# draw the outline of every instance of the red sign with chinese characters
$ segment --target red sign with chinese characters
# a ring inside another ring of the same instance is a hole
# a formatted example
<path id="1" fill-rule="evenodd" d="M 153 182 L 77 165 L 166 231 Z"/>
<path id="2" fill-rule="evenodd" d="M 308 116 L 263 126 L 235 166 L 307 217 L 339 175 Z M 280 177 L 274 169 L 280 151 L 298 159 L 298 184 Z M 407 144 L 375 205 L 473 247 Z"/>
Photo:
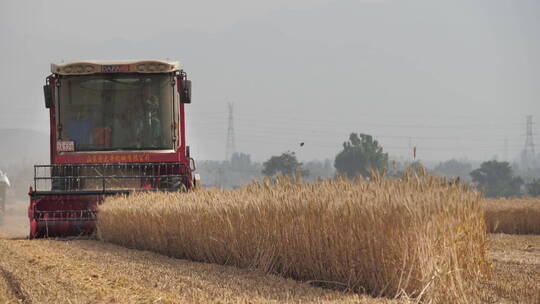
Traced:
<path id="1" fill-rule="evenodd" d="M 88 155 L 85 160 L 85 163 L 122 163 L 135 162 L 137 163 L 150 162 L 150 154 L 147 153 L 143 154 L 106 154 Z"/>

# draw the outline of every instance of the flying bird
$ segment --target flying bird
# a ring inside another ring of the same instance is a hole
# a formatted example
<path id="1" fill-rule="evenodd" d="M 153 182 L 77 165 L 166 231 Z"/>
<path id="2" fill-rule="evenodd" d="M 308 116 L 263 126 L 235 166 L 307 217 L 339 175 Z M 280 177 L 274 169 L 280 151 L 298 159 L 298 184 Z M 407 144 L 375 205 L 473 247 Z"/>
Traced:
<path id="1" fill-rule="evenodd" d="M 303 147 L 304 146 L 304 142 L 301 142 L 300 145 L 300 147 Z"/>

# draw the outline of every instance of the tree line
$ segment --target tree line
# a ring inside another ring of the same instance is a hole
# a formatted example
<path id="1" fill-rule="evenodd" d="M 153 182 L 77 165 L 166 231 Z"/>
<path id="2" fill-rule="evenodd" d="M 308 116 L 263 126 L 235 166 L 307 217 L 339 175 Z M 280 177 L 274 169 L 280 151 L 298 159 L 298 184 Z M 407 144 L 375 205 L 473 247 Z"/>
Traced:
<path id="1" fill-rule="evenodd" d="M 433 174 L 453 177 L 463 182 L 470 182 L 483 192 L 486 197 L 513 197 L 525 195 L 534 196 L 540 196 L 540 179 L 533 179 L 526 183 L 521 177 L 515 175 L 514 171 L 508 162 L 493 160 L 482 162 L 479 168 L 473 170 L 471 164 L 460 162 L 456 160 L 452 160 L 441 163 L 432 170 Z M 338 174 L 351 178 L 360 175 L 366 178 L 370 178 L 372 172 L 394 176 L 400 176 L 403 172 L 403 166 L 397 168 L 395 161 L 390 163 L 388 153 L 384 152 L 383 147 L 371 135 L 351 133 L 348 140 L 344 142 L 342 148 L 336 156 L 333 164 Z M 280 174 L 292 176 L 298 171 L 304 176 L 310 175 L 309 170 L 303 168 L 303 164 L 298 161 L 294 152 L 285 152 L 280 155 L 271 157 L 262 165 L 262 173 L 266 176 L 273 176 Z M 413 168 L 422 165 L 418 162 L 410 164 Z"/>

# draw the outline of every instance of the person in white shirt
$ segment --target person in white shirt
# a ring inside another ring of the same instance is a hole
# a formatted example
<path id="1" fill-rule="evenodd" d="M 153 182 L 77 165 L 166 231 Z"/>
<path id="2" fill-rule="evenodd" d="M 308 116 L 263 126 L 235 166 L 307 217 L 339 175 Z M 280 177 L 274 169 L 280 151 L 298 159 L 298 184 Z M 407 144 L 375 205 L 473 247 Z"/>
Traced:
<path id="1" fill-rule="evenodd" d="M 0 171 L 0 213 L 4 213 L 5 209 L 6 199 L 6 191 L 9 186 L 10 188 L 10 183 L 8 178 L 7 175 Z"/>

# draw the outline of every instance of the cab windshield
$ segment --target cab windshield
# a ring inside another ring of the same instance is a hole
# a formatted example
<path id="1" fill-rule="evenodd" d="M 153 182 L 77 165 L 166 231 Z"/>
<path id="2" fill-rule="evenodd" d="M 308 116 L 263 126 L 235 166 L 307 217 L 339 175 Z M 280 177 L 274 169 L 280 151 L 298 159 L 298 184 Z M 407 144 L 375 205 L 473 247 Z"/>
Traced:
<path id="1" fill-rule="evenodd" d="M 174 149 L 174 143 L 174 90 L 172 74 L 97 74 L 95 75 L 69 76 L 60 78 L 57 113 L 58 129 L 58 141 L 73 143 L 75 151 L 139 150 Z"/>

